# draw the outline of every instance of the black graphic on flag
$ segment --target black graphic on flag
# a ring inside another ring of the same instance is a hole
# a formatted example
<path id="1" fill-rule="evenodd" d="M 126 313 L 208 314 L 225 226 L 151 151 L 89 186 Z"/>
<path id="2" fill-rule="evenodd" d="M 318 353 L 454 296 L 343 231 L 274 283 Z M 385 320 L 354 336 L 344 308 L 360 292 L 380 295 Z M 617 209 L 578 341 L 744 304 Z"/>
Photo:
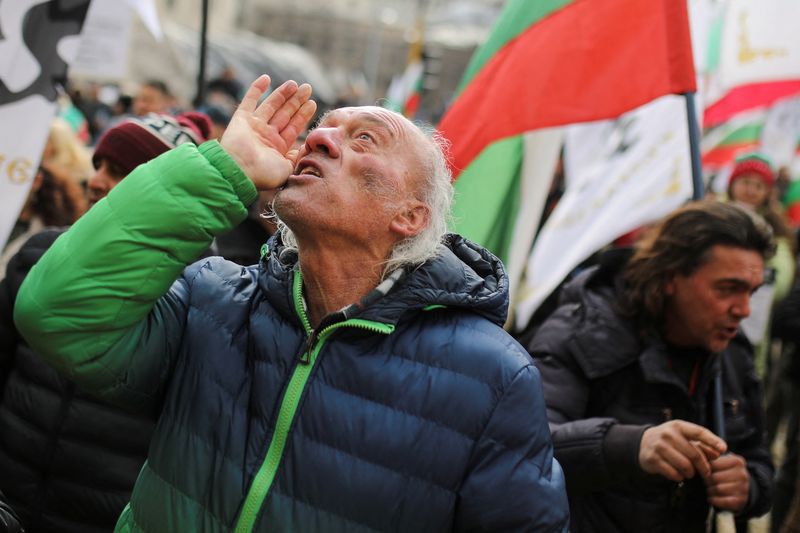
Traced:
<path id="1" fill-rule="evenodd" d="M 65 81 L 67 65 L 59 55 L 57 49 L 58 43 L 65 37 L 79 34 L 89 6 L 89 0 L 51 0 L 31 6 L 22 17 L 10 17 L 19 20 L 5 21 L 6 24 L 21 24 L 21 28 L 8 28 L 0 19 L 0 40 L 21 39 L 20 46 L 24 46 L 32 54 L 40 69 L 37 76 L 33 78 L 21 88 L 11 81 L 0 76 L 0 106 L 20 100 L 32 95 L 42 95 L 49 101 L 55 101 L 57 93 L 54 84 Z M 8 76 L 18 76 L 22 74 L 22 79 L 26 79 L 25 73 L 11 72 Z M 0 61 L 7 62 L 14 58 L 0 57 Z M 0 2 L 14 2 L 18 0 L 0 0 Z M 20 61 L 24 69 L 25 62 Z"/>

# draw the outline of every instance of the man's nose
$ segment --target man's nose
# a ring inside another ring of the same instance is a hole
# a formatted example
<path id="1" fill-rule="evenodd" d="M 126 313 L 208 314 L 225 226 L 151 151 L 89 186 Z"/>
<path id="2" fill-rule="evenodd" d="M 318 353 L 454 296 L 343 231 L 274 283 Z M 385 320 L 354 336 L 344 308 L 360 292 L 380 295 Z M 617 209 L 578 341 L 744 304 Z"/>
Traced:
<path id="1" fill-rule="evenodd" d="M 87 184 L 87 188 L 91 191 L 98 192 L 106 188 L 105 184 L 105 180 L 99 170 L 88 179 Z"/>
<path id="2" fill-rule="evenodd" d="M 321 152 L 333 158 L 338 158 L 340 155 L 339 142 L 340 144 L 340 134 L 338 128 L 328 127 L 318 127 L 308 133 L 305 143 L 309 152 Z"/>
<path id="3" fill-rule="evenodd" d="M 98 170 L 87 180 L 87 188 L 90 194 L 93 198 L 98 200 L 108 194 L 108 193 L 112 187 L 111 181 L 102 167 Z"/>
<path id="4" fill-rule="evenodd" d="M 738 319 L 743 319 L 749 316 L 751 311 L 750 307 L 750 303 L 751 295 L 748 293 L 742 295 L 734 304 L 731 310 L 732 314 Z"/>

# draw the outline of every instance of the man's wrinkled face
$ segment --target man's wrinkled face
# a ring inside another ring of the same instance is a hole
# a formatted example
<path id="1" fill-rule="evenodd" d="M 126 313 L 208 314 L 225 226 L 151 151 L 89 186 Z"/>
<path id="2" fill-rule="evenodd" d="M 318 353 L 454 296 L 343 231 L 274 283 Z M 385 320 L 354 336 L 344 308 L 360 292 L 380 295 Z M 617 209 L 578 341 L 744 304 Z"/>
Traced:
<path id="1" fill-rule="evenodd" d="M 421 135 L 411 123 L 401 116 L 381 108 L 373 107 L 341 108 L 326 114 L 316 128 L 309 132 L 299 152 L 294 170 L 283 189 L 277 193 L 275 208 L 279 216 L 296 231 L 296 227 L 306 225 L 327 231 L 332 235 L 351 235 L 355 240 L 385 237 L 391 219 L 407 200 L 412 199 L 418 186 L 416 179 L 419 164 L 416 152 Z"/>
<path id="2" fill-rule="evenodd" d="M 665 284 L 666 304 L 665 325 L 667 341 L 677 346 L 704 348 L 712 352 L 722 351 L 736 335 L 741 321 L 750 314 L 750 296 L 763 282 L 764 260 L 758 252 L 725 245 L 715 245 L 707 252 L 708 256 L 705 262 L 688 276 L 676 275 Z"/>

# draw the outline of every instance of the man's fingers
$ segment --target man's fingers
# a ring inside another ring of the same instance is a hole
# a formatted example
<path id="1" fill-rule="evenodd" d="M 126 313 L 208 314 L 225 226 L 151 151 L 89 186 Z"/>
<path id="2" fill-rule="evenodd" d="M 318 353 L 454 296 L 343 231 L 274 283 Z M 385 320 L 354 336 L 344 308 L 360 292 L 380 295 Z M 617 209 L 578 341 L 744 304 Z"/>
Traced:
<path id="1" fill-rule="evenodd" d="M 271 124 L 274 116 L 278 111 L 297 91 L 298 87 L 296 82 L 292 80 L 288 80 L 282 84 L 268 95 L 260 105 L 255 109 L 254 113 L 257 118 Z"/>
<path id="2" fill-rule="evenodd" d="M 705 481 L 707 488 L 708 500 L 710 504 L 722 509 L 737 511 L 741 510 L 748 502 L 750 478 L 746 468 L 746 461 L 740 456 L 733 454 L 727 454 L 711 462 L 713 473 Z"/>
<path id="3" fill-rule="evenodd" d="M 274 127 L 280 132 L 286 128 L 292 119 L 302 107 L 310 98 L 312 91 L 311 86 L 307 84 L 303 84 L 280 106 L 268 121 L 270 125 Z"/>
<path id="4" fill-rule="evenodd" d="M 685 437 L 689 440 L 696 440 L 716 450 L 720 453 L 724 453 L 727 449 L 727 444 L 721 439 L 708 429 L 693 423 L 686 422 L 682 422 L 678 424 L 678 426 Z"/>
<path id="5" fill-rule="evenodd" d="M 707 499 L 708 503 L 717 509 L 735 511 L 734 512 L 741 510 L 746 504 L 746 500 L 739 496 L 714 496 Z"/>
<path id="6" fill-rule="evenodd" d="M 743 482 L 739 480 L 734 481 L 719 482 L 713 482 L 706 487 L 708 496 L 729 496 L 736 493 L 737 489 L 743 486 Z"/>
<path id="7" fill-rule="evenodd" d="M 686 477 L 668 462 L 664 460 L 658 460 L 655 465 L 655 472 L 668 479 L 672 481 L 678 482 L 683 481 Z"/>
<path id="8" fill-rule="evenodd" d="M 737 484 L 748 483 L 749 475 L 746 468 L 746 461 L 740 456 L 733 454 L 729 454 L 719 458 L 711 463 L 712 469 L 712 473 L 708 481 L 711 484 L 718 485 Z"/>
<path id="9" fill-rule="evenodd" d="M 695 475 L 696 469 L 691 459 L 680 449 L 670 447 L 663 450 L 661 455 L 662 459 L 672 466 L 681 476 L 680 480 L 684 479 L 691 478 Z"/>
<path id="10" fill-rule="evenodd" d="M 297 138 L 300 133 L 305 129 L 316 111 L 317 107 L 316 101 L 309 100 L 304 103 L 292 117 L 288 124 L 280 133 L 287 145 L 291 146 Z"/>
<path id="11" fill-rule="evenodd" d="M 722 471 L 742 469 L 746 469 L 746 461 L 742 456 L 732 453 L 721 456 L 712 462 L 712 467 L 715 472 Z"/>
<path id="12" fill-rule="evenodd" d="M 716 449 L 702 442 L 698 441 L 690 441 L 710 462 L 716 459 L 722 454 Z"/>
<path id="13" fill-rule="evenodd" d="M 265 74 L 260 76 L 251 84 L 244 96 L 238 108 L 247 112 L 253 112 L 256 108 L 261 95 L 266 91 L 270 84 L 270 77 Z"/>
<path id="14" fill-rule="evenodd" d="M 698 441 L 689 441 L 692 451 L 690 454 L 689 458 L 692 462 L 696 470 L 704 479 L 712 474 L 712 468 L 708 459 L 701 447 L 704 445 Z M 713 451 L 713 448 L 708 448 Z"/>

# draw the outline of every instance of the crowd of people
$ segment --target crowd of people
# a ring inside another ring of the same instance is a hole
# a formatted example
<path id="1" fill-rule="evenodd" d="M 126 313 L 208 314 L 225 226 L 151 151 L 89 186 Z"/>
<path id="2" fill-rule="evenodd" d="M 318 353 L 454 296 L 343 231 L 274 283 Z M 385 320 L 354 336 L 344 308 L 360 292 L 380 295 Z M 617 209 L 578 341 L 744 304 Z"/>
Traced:
<path id="1" fill-rule="evenodd" d="M 749 521 L 770 512 L 772 533 L 800 532 L 800 489 L 798 485 L 800 304 L 795 233 L 782 215 L 772 164 L 762 154 L 746 154 L 735 163 L 726 198 L 692 202 L 640 233 L 633 246 L 602 249 L 563 284 L 525 332 L 507 332 L 508 281 L 501 261 L 483 247 L 447 231 L 453 192 L 444 142 L 437 134 L 381 107 L 345 107 L 318 115 L 310 86 L 287 82 L 270 92 L 267 75 L 243 89 L 229 71 L 212 88 L 220 94 L 198 110 L 178 111 L 162 82 L 144 83 L 127 113 L 113 118 L 104 111 L 90 117 L 91 149 L 57 120 L 28 200 L 2 257 L 0 289 L 0 531 L 486 531 L 662 532 L 747 531 Z M 772 464 L 775 444 L 784 450 L 780 464 Z"/>

